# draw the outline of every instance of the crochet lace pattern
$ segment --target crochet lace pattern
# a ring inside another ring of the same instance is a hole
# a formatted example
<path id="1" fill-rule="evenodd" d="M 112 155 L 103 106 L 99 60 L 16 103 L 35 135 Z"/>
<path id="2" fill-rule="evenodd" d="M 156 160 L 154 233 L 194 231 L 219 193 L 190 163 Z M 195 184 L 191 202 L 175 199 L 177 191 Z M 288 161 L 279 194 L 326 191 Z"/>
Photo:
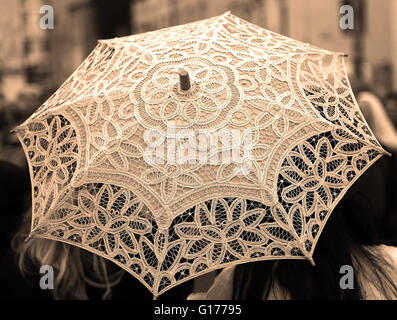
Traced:
<path id="1" fill-rule="evenodd" d="M 311 259 L 316 243 L 333 209 L 354 181 L 385 152 L 371 132 L 358 107 L 349 84 L 342 55 L 287 38 L 245 21 L 229 13 L 220 16 L 188 24 L 132 36 L 99 41 L 97 47 L 63 85 L 28 119 L 16 129 L 28 161 L 32 183 L 32 215 L 31 236 L 66 242 L 99 255 L 115 263 L 138 279 L 156 296 L 183 282 L 208 272 L 231 265 L 269 259 Z M 204 145 L 205 161 L 167 161 L 171 148 L 168 144 L 164 153 L 154 151 L 154 162 L 144 158 L 150 141 L 175 141 L 177 147 L 197 141 L 197 136 L 180 135 L 200 131 L 220 133 L 220 140 Z M 250 145 L 251 157 L 249 171 L 240 170 L 247 163 L 211 161 L 232 148 L 222 136 L 225 130 L 251 133 Z M 188 71 L 193 85 L 185 92 L 179 88 L 178 71 L 181 67 Z"/>

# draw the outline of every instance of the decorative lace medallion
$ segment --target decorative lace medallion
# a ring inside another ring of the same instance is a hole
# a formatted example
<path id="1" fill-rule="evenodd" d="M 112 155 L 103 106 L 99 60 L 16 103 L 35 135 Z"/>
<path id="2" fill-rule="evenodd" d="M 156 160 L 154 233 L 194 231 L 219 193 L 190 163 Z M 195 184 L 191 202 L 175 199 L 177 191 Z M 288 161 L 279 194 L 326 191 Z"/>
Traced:
<path id="1" fill-rule="evenodd" d="M 159 63 L 149 70 L 144 78 L 134 88 L 135 115 L 141 125 L 147 128 L 158 128 L 164 135 L 169 127 L 180 128 L 190 128 L 194 130 L 205 128 L 224 127 L 231 115 L 240 107 L 243 94 L 236 85 L 238 74 L 229 64 L 215 64 L 207 58 L 193 57 L 174 61 Z M 180 89 L 178 71 L 181 67 L 188 70 L 193 82 L 192 88 L 185 92 Z"/>

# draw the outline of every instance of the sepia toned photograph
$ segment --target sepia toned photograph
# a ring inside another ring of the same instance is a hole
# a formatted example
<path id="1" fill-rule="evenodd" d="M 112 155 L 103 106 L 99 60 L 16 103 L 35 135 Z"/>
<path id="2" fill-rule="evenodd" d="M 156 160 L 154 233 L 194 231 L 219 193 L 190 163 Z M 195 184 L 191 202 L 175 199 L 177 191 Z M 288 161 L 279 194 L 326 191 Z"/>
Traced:
<path id="1" fill-rule="evenodd" d="M 0 288 L 2 301 L 127 300 L 137 310 L 144 310 L 155 319 L 194 319 L 201 316 L 240 318 L 262 310 L 264 300 L 397 300 L 397 19 L 397 0 L 0 0 L 0 147 L 1 247 Z"/>

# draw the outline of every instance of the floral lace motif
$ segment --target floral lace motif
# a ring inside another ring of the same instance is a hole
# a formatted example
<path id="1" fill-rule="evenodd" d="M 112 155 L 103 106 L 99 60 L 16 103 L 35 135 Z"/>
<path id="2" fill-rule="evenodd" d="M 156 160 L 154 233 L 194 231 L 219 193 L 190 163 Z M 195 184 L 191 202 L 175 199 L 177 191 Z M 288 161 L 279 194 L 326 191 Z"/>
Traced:
<path id="1" fill-rule="evenodd" d="M 318 238 L 331 212 L 348 188 L 384 151 L 368 128 L 350 89 L 341 55 L 317 48 L 273 33 L 228 14 L 178 27 L 100 42 L 94 51 L 52 97 L 16 130 L 29 162 L 33 189 L 32 234 L 73 244 L 109 259 L 135 276 L 156 296 L 184 281 L 225 266 L 264 259 L 311 259 Z M 201 130 L 218 133 L 217 143 L 208 142 L 204 150 L 208 156 L 204 161 L 166 162 L 172 148 L 167 144 L 163 154 L 157 150 L 153 153 L 154 161 L 149 163 L 145 157 L 152 138 L 156 138 L 157 146 L 173 137 L 177 149 L 184 145 L 198 143 L 200 136 L 178 136 L 181 132 L 197 134 Z M 252 150 L 249 171 L 241 171 L 247 162 L 219 162 L 220 155 L 231 150 L 228 139 L 238 139 L 224 132 L 250 132 L 239 137 Z M 186 93 L 179 90 L 177 70 L 184 67 L 190 74 L 193 86 Z"/>

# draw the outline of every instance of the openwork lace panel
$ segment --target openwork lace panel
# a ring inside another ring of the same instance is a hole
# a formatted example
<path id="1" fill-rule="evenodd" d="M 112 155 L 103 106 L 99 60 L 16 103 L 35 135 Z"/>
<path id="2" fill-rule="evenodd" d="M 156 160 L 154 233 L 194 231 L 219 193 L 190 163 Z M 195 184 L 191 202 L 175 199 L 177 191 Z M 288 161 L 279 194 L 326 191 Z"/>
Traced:
<path id="1" fill-rule="evenodd" d="M 349 86 L 342 55 L 317 48 L 265 30 L 227 13 L 221 16 L 185 25 L 128 37 L 100 41 L 93 52 L 51 98 L 16 130 L 29 162 L 33 193 L 32 235 L 73 244 L 112 261 L 136 277 L 156 296 L 182 282 L 207 272 L 230 265 L 265 259 L 311 259 L 317 241 L 331 212 L 352 183 L 384 153 L 362 116 Z M 170 146 L 166 144 L 165 153 L 155 153 L 153 162 L 145 160 L 145 151 L 153 137 L 160 144 L 178 135 L 177 146 L 197 142 L 198 136 L 179 133 L 197 133 L 201 130 L 215 132 L 221 136 L 216 143 L 205 143 L 206 161 L 169 162 Z M 251 133 L 249 144 L 252 155 L 248 172 L 241 169 L 245 162 L 210 161 L 231 148 L 222 135 L 225 130 Z M 192 87 L 187 91 L 180 91 L 178 73 L 179 68 L 188 70 Z"/>

